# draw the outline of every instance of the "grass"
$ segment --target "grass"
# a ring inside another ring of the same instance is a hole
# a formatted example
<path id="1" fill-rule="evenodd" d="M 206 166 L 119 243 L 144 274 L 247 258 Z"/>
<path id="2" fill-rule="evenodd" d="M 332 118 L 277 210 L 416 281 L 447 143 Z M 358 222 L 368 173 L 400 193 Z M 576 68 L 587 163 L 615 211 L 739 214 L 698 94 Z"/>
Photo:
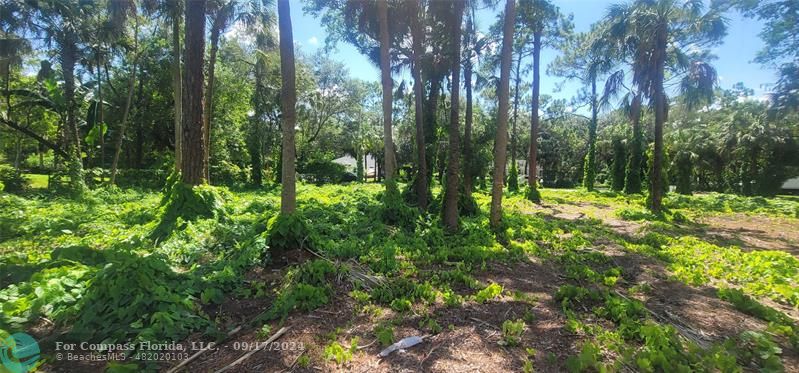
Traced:
<path id="1" fill-rule="evenodd" d="M 604 225 L 602 218 L 628 218 L 647 224 L 676 225 L 678 213 L 690 219 L 706 214 L 758 213 L 790 220 L 799 202 L 790 198 L 760 199 L 721 195 L 671 196 L 665 201 L 670 210 L 663 218 L 645 214 L 643 197 L 604 192 L 541 189 L 542 199 L 551 206 L 578 206 L 589 213 L 584 219 L 557 219 L 542 212 L 521 194 L 506 194 L 504 224 L 499 241 L 488 225 L 489 194 L 480 190 L 474 195 L 480 213 L 462 219 L 458 234 L 445 234 L 437 213 L 416 215 L 414 219 L 387 224 L 381 184 L 298 186 L 298 215 L 279 218 L 279 189 L 229 191 L 225 188 L 209 188 L 220 213 L 170 217 L 170 228 L 154 236 L 168 208 L 158 191 L 99 189 L 83 202 L 47 195 L 23 197 L 0 193 L 0 330 L 26 330 L 44 316 L 75 339 L 88 337 L 109 342 L 180 340 L 195 332 L 214 339 L 223 334 L 227 320 L 210 317 L 206 309 L 235 300 L 262 300 L 266 308 L 252 327 L 263 337 L 291 314 L 309 312 L 339 297 L 350 297 L 359 311 L 377 320 L 369 335 L 384 346 L 401 337 L 393 326 L 417 315 L 423 315 L 411 324 L 424 333 L 446 333 L 432 311 L 505 304 L 512 299 L 526 308 L 501 326 L 506 345 L 525 353 L 525 330 L 538 320 L 529 308 L 537 303 L 537 297 L 495 282 L 477 280 L 496 262 L 512 267 L 521 262 L 539 262 L 560 274 L 566 284 L 551 294 L 558 302 L 566 330 L 580 336 L 581 346 L 565 366 L 574 370 L 634 367 L 642 371 L 683 369 L 723 370 L 743 364 L 774 365 L 777 354 L 768 334 L 736 336 L 705 351 L 677 337 L 674 330 L 649 316 L 636 300 L 619 297 L 616 291 L 633 295 L 657 291 L 646 284 L 627 283 L 624 267 L 598 248 L 599 243 L 616 243 L 631 255 L 647 255 L 665 264 L 675 278 L 691 285 L 727 283 L 739 292 L 718 294 L 739 311 L 770 323 L 770 333 L 794 340 L 796 327 L 781 311 L 758 304 L 757 297 L 765 297 L 788 307 L 799 307 L 799 263 L 794 256 L 778 251 L 745 252 L 738 248 L 717 246 L 699 236 L 669 237 L 653 232 L 643 236 L 627 237 Z M 392 279 L 383 286 L 369 289 L 355 282 L 343 293 L 338 285 L 349 269 L 321 259 L 289 264 L 274 284 L 244 279 L 300 244 L 332 260 L 355 262 L 377 275 Z M 315 355 L 302 358 L 348 364 L 358 352 L 357 341 L 332 339 Z M 409 213 L 403 206 L 389 215 Z M 140 369 L 154 369 L 153 364 L 143 364 Z M 533 360 L 525 360 L 525 370 Z"/>
<path id="2" fill-rule="evenodd" d="M 30 187 L 33 189 L 46 189 L 48 185 L 48 175 L 42 174 L 23 174 L 30 182 Z"/>

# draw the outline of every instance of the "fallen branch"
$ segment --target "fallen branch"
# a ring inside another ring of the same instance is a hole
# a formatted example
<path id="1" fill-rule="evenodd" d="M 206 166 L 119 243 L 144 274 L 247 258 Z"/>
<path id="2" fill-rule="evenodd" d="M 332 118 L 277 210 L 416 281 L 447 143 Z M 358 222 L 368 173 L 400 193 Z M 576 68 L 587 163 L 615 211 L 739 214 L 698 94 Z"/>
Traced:
<path id="1" fill-rule="evenodd" d="M 254 354 L 259 351 L 263 349 L 271 343 L 279 338 L 288 331 L 290 327 L 283 327 L 279 330 L 266 341 L 262 343 L 258 343 L 257 348 L 252 350 L 230 364 L 226 366 L 221 369 L 216 371 L 216 373 L 224 372 L 246 360 Z"/>

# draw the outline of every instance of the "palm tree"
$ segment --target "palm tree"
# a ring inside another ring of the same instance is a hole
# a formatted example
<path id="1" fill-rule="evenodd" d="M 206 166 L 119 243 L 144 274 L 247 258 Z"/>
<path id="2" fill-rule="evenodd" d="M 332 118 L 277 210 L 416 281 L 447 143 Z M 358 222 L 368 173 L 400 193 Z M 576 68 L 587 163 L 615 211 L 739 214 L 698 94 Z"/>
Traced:
<path id="1" fill-rule="evenodd" d="M 289 0 L 278 0 L 279 37 L 281 72 L 282 81 L 281 90 L 282 120 L 282 170 L 281 213 L 289 214 L 296 210 L 295 145 L 294 139 L 296 120 L 296 82 L 293 37 Z"/>
<path id="2" fill-rule="evenodd" d="M 509 87 L 513 40 L 516 15 L 515 0 L 507 0 L 505 8 L 500 70 L 500 79 L 498 95 L 499 100 L 498 107 L 497 131 L 495 141 L 491 207 L 490 212 L 490 224 L 493 229 L 498 229 L 501 223 L 503 186 L 508 137 L 507 126 L 509 111 Z"/>
<path id="3" fill-rule="evenodd" d="M 679 4 L 676 0 L 637 0 L 631 3 L 612 6 L 608 12 L 609 36 L 618 41 L 631 61 L 633 73 L 632 82 L 649 101 L 653 109 L 655 120 L 655 136 L 653 160 L 650 175 L 650 189 L 649 204 L 652 211 L 657 213 L 661 211 L 664 180 L 662 173 L 664 156 L 663 131 L 668 112 L 667 98 L 664 85 L 668 60 L 671 77 L 682 77 L 682 96 L 694 99 L 710 99 L 716 80 L 715 70 L 700 58 L 707 55 L 690 55 L 683 51 L 690 48 L 705 47 L 718 43 L 727 31 L 723 17 L 713 9 L 705 14 L 703 2 L 691 1 Z"/>
<path id="4" fill-rule="evenodd" d="M 454 7 L 452 16 L 451 31 L 451 57 L 452 67 L 450 121 L 449 126 L 449 146 L 448 150 L 446 182 L 444 200 L 443 222 L 447 230 L 454 233 L 458 228 L 458 207 L 460 176 L 459 166 L 460 156 L 459 139 L 460 135 L 459 126 L 461 51 L 461 27 L 464 8 L 464 0 L 456 0 L 452 3 Z"/>
<path id="5" fill-rule="evenodd" d="M 205 22 L 206 0 L 198 0 L 185 7 L 185 37 L 183 83 L 182 146 L 181 177 L 183 182 L 190 185 L 199 185 L 205 181 L 205 171 L 207 167 L 205 160 L 204 126 L 203 95 L 204 75 L 203 68 L 205 44 Z"/>

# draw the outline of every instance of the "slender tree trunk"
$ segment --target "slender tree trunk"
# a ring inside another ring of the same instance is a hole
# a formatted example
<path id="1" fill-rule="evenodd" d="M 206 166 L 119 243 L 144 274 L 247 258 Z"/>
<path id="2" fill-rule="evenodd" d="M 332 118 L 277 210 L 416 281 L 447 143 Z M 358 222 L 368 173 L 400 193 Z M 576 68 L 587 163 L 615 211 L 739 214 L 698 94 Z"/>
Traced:
<path id="1" fill-rule="evenodd" d="M 591 118 L 589 128 L 588 150 L 585 161 L 584 172 L 584 177 L 583 184 L 588 191 L 593 191 L 595 187 L 596 165 L 596 148 L 597 126 L 597 115 L 598 117 L 596 77 L 592 71 L 591 76 Z"/>
<path id="2" fill-rule="evenodd" d="M 642 188 L 641 175 L 641 166 L 643 158 L 643 149 L 642 138 L 643 136 L 640 124 L 641 112 L 641 98 L 640 94 L 635 94 L 632 99 L 630 111 L 630 118 L 632 129 L 632 140 L 630 146 L 630 153 L 625 178 L 624 192 L 628 194 L 640 193 Z"/>
<path id="3" fill-rule="evenodd" d="M 448 231 L 453 232 L 458 229 L 458 207 L 459 193 L 458 189 L 460 174 L 459 170 L 460 152 L 459 110 L 461 57 L 461 27 L 464 5 L 464 0 L 455 0 L 452 27 L 451 44 L 452 42 L 451 59 L 452 65 L 450 119 L 448 135 L 449 139 L 449 144 L 447 164 L 443 222 Z"/>
<path id="4" fill-rule="evenodd" d="M 510 135 L 511 143 L 510 151 L 511 159 L 511 163 L 514 167 L 516 164 L 516 134 L 519 100 L 520 90 L 519 90 L 521 81 L 520 72 L 521 68 L 522 52 L 522 47 L 519 50 L 518 58 L 516 62 L 514 98 L 512 128 Z"/>
<path id="5" fill-rule="evenodd" d="M 206 0 L 195 0 L 185 6 L 185 38 L 182 98 L 183 102 L 182 109 L 182 146 L 181 177 L 183 182 L 190 185 L 199 185 L 203 183 L 206 169 L 204 144 L 204 112 L 203 95 L 204 78 L 203 65 L 205 49 L 205 22 Z"/>
<path id="6" fill-rule="evenodd" d="M 134 56 L 131 73 L 128 83 L 128 92 L 127 94 L 125 108 L 123 112 L 123 116 L 115 142 L 114 149 L 114 157 L 112 163 L 110 184 L 114 185 L 117 172 L 121 149 L 130 114 L 136 79 L 138 57 L 138 20 L 136 20 L 134 30 Z"/>
<path id="7" fill-rule="evenodd" d="M 494 154 L 494 171 L 492 183 L 492 196 L 490 212 L 490 223 L 492 228 L 497 230 L 500 226 L 502 213 L 502 199 L 504 174 L 507 152 L 508 135 L 507 130 L 509 106 L 509 84 L 512 59 L 512 50 L 516 13 L 515 0 L 506 0 L 505 15 L 503 30 L 503 37 L 501 53 L 500 78 L 498 97 L 498 115 Z"/>
<path id="8" fill-rule="evenodd" d="M 427 207 L 428 203 L 427 198 L 428 184 L 427 165 L 425 148 L 423 100 L 424 100 L 424 90 L 422 78 L 422 64 L 421 59 L 423 51 L 424 35 L 421 25 L 420 18 L 422 17 L 421 10 L 421 0 L 416 0 L 414 3 L 414 14 L 412 14 L 413 64 L 414 95 L 417 156 L 417 167 L 416 190 L 419 207 L 424 211 Z"/>
<path id="9" fill-rule="evenodd" d="M 658 29 L 656 36 L 655 75 L 654 93 L 655 103 L 655 138 L 653 160 L 652 165 L 650 193 L 651 201 L 651 208 L 653 212 L 658 213 L 661 211 L 663 188 L 662 172 L 663 156 L 663 129 L 666 118 L 666 107 L 664 85 L 665 56 L 667 45 L 667 30 L 666 25 L 661 25 Z"/>
<path id="10" fill-rule="evenodd" d="M 215 78 L 215 68 L 217 57 L 219 40 L 221 31 L 221 26 L 218 19 L 214 19 L 210 36 L 210 50 L 208 68 L 208 75 L 206 88 L 204 106 L 204 123 L 205 161 L 206 168 L 204 171 L 206 180 L 210 183 L 210 176 L 208 167 L 210 163 L 211 143 L 210 139 L 211 135 L 211 125 L 213 105 L 213 101 Z M 221 14 L 216 17 L 222 17 Z"/>
<path id="11" fill-rule="evenodd" d="M 281 89 L 282 125 L 282 180 L 281 203 L 281 213 L 288 214 L 294 212 L 296 208 L 295 163 L 296 156 L 295 143 L 296 107 L 295 65 L 292 24 L 291 20 L 289 0 L 278 0 L 280 59 L 282 83 Z"/>
<path id="12" fill-rule="evenodd" d="M 65 132 L 65 138 L 66 152 L 71 155 L 65 159 L 68 165 L 68 170 L 72 192 L 79 197 L 85 192 L 85 183 L 83 179 L 83 168 L 80 141 L 80 135 L 77 123 L 76 112 L 74 74 L 77 55 L 77 36 L 71 31 L 66 31 L 61 44 L 60 56 L 64 81 L 64 99 L 66 103 Z"/>
<path id="13" fill-rule="evenodd" d="M 467 37 L 466 48 L 469 48 L 469 52 L 465 61 L 464 72 L 464 84 L 466 92 L 466 104 L 463 155 L 463 186 L 465 197 L 471 199 L 472 195 L 474 180 L 472 173 L 473 168 L 472 161 L 472 140 L 473 114 L 472 80 L 473 68 L 471 59 L 473 47 L 474 27 L 474 7 L 470 5 L 470 11 L 466 26 Z"/>
<path id="14" fill-rule="evenodd" d="M 98 96 L 98 103 L 96 123 L 99 127 L 100 131 L 100 136 L 99 140 L 100 146 L 100 159 L 99 166 L 101 170 L 100 177 L 100 183 L 104 183 L 104 171 L 105 149 L 105 143 L 104 139 L 105 135 L 104 124 L 104 109 L 101 72 L 100 55 L 98 52 L 97 59 L 97 74 Z"/>
<path id="15" fill-rule="evenodd" d="M 435 167 L 437 144 L 436 126 L 438 109 L 438 104 L 441 88 L 441 80 L 438 78 L 433 78 L 430 82 L 430 91 L 428 94 L 428 99 L 424 109 L 425 113 L 424 123 L 425 127 L 425 134 L 427 162 L 428 180 L 432 180 Z"/>
<path id="16" fill-rule="evenodd" d="M 175 170 L 180 172 L 182 161 L 182 98 L 181 57 L 180 58 L 181 50 L 180 34 L 181 16 L 180 1 L 175 1 L 174 5 L 172 21 L 172 55 L 173 59 L 172 70 L 172 77 L 174 110 L 175 162 Z"/>
<path id="17" fill-rule="evenodd" d="M 540 63 L 541 41 L 541 32 L 537 31 L 534 33 L 533 58 L 533 75 L 532 94 L 531 117 L 531 128 L 530 137 L 528 183 L 531 188 L 537 188 L 537 143 L 539 124 L 539 115 L 538 113 L 540 104 L 539 100 L 540 92 Z"/>
<path id="18" fill-rule="evenodd" d="M 390 67 L 390 37 L 388 27 L 388 7 L 387 0 L 378 0 L 377 5 L 380 40 L 380 59 L 382 90 L 382 100 L 384 131 L 384 151 L 385 175 L 386 181 L 392 181 L 394 177 L 395 171 L 394 146 L 392 132 L 392 114 L 393 102 L 392 81 Z"/>

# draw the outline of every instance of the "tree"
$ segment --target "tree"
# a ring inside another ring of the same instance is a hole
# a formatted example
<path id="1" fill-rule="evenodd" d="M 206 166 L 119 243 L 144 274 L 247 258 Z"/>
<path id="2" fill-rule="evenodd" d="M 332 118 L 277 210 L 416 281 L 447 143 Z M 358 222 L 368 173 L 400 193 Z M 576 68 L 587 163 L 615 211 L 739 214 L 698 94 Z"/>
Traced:
<path id="1" fill-rule="evenodd" d="M 204 108 L 204 75 L 203 68 L 205 45 L 205 22 L 206 0 L 198 0 L 185 7 L 185 37 L 183 83 L 182 144 L 181 176 L 183 182 L 190 185 L 201 185 L 205 180 L 207 165 L 205 157 Z"/>
<path id="2" fill-rule="evenodd" d="M 583 186 L 590 191 L 594 190 L 596 174 L 596 150 L 598 115 L 600 101 L 597 92 L 597 81 L 600 76 L 608 71 L 612 66 L 611 62 L 610 47 L 603 36 L 604 29 L 595 26 L 590 33 L 581 33 L 573 36 L 562 47 L 563 54 L 557 57 L 550 67 L 550 71 L 556 75 L 577 80 L 589 87 L 589 92 L 582 94 L 583 100 L 588 102 L 591 113 L 589 128 L 588 148 L 584 164 Z"/>
<path id="3" fill-rule="evenodd" d="M 529 28 L 532 34 L 533 77 L 532 88 L 531 115 L 529 158 L 528 184 L 532 192 L 529 195 L 538 200 L 538 195 L 536 191 L 538 178 L 537 171 L 538 166 L 537 157 L 538 134 L 540 123 L 539 113 L 540 107 L 540 60 L 541 52 L 545 45 L 557 45 L 562 37 L 570 30 L 571 24 L 562 17 L 558 8 L 547 0 L 520 0 L 519 22 L 521 26 Z"/>
<path id="4" fill-rule="evenodd" d="M 632 62 L 633 77 L 632 82 L 649 101 L 653 109 L 655 122 L 653 158 L 651 164 L 649 206 L 653 212 L 660 213 L 665 180 L 662 175 L 664 159 L 663 130 L 668 112 L 667 98 L 664 86 L 667 61 L 675 61 L 669 65 L 671 78 L 683 78 L 680 87 L 683 92 L 682 96 L 695 99 L 712 97 L 712 91 L 716 82 L 715 70 L 704 60 L 707 54 L 691 55 L 683 51 L 691 47 L 705 47 L 718 43 L 725 34 L 726 27 L 720 13 L 714 10 L 705 13 L 702 2 L 688 2 L 680 5 L 674 0 L 658 0 L 652 1 L 638 0 L 631 3 L 613 6 L 608 13 L 609 37 L 617 41 Z"/>
<path id="5" fill-rule="evenodd" d="M 289 0 L 278 0 L 279 36 L 281 71 L 282 82 L 281 89 L 282 121 L 282 168 L 281 213 L 286 214 L 294 213 L 296 207 L 295 164 L 296 160 L 294 136 L 296 121 L 296 82 L 293 37 Z"/>
<path id="6" fill-rule="evenodd" d="M 422 79 L 422 61 L 424 38 L 424 32 L 422 28 L 422 7 L 421 0 L 413 0 L 412 5 L 411 23 L 413 64 L 412 69 L 412 73 L 414 81 L 414 107 L 416 136 L 417 158 L 417 170 L 415 184 L 418 204 L 421 210 L 425 210 L 428 204 L 427 197 L 428 192 L 427 165 L 425 144 L 424 117 L 424 110 L 423 105 L 424 97 L 424 82 Z"/>
<path id="7" fill-rule="evenodd" d="M 515 0 L 507 0 L 505 8 L 500 70 L 500 79 L 498 93 L 499 99 L 498 110 L 497 129 L 494 150 L 494 162 L 492 186 L 492 196 L 490 214 L 490 224 L 493 229 L 499 229 L 502 215 L 502 197 L 508 138 L 507 127 L 509 112 L 509 87 L 513 40 L 516 15 Z"/>
<path id="8" fill-rule="evenodd" d="M 135 3 L 130 2 L 126 8 L 121 10 L 126 15 L 122 18 L 127 18 L 129 12 L 134 18 L 133 47 L 131 52 L 131 56 L 129 60 L 131 67 L 130 75 L 128 81 L 127 97 L 125 103 L 124 111 L 122 119 L 120 123 L 114 145 L 114 156 L 112 162 L 110 184 L 113 185 L 116 183 L 116 178 L 121 150 L 130 115 L 131 108 L 136 81 L 138 60 L 140 58 L 138 45 L 139 21 L 136 11 Z M 124 30 L 124 21 L 118 20 L 121 24 L 118 26 Z"/>
<path id="9" fill-rule="evenodd" d="M 459 142 L 460 132 L 459 128 L 460 88 L 461 54 L 461 29 L 464 6 L 464 0 L 453 1 L 451 28 L 451 59 L 452 65 L 450 121 L 448 135 L 449 140 L 447 160 L 447 169 L 444 199 L 443 223 L 448 230 L 452 232 L 458 230 L 458 210 L 460 175 L 460 148 Z"/>
<path id="10" fill-rule="evenodd" d="M 388 7 L 387 0 L 377 0 L 377 14 L 379 26 L 379 44 L 380 60 L 381 80 L 383 95 L 384 151 L 384 170 L 387 184 L 392 183 L 396 170 L 396 161 L 394 155 L 394 150 L 392 130 L 392 110 L 393 100 L 390 53 L 391 43 L 388 20 Z"/>

